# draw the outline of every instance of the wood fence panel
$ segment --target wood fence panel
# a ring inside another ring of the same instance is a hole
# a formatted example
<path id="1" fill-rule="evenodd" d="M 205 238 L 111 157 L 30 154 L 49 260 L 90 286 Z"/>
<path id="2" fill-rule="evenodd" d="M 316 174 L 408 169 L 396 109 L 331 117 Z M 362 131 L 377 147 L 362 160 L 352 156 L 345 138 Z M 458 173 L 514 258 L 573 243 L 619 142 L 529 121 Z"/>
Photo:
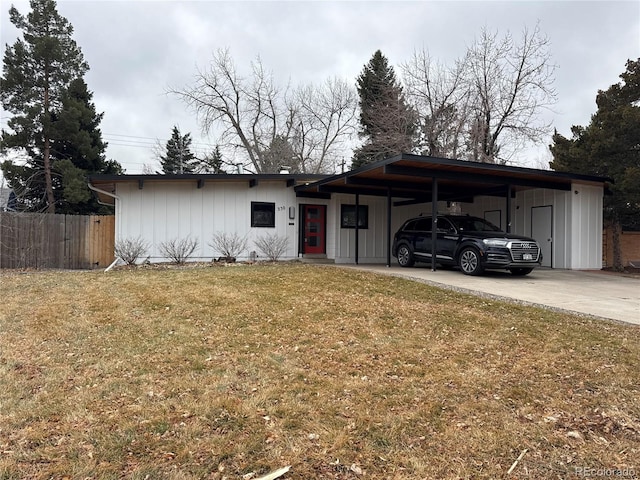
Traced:
<path id="1" fill-rule="evenodd" d="M 6 212 L 0 214 L 0 268 L 59 268 L 76 269 L 105 268 L 114 260 L 115 216 L 89 216 Z"/>
<path id="2" fill-rule="evenodd" d="M 91 264 L 88 268 L 105 268 L 111 264 L 115 258 L 114 252 L 115 246 L 115 216 L 112 215 L 108 216 L 90 216 L 87 226 L 88 232 L 87 236 L 89 240 L 87 243 L 87 257 Z"/>

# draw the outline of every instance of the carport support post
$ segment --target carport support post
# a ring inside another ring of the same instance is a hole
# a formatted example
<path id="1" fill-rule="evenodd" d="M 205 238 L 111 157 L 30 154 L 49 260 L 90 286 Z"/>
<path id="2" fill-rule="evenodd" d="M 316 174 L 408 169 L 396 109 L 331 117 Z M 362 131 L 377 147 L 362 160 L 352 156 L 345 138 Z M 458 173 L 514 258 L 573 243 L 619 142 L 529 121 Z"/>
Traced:
<path id="1" fill-rule="evenodd" d="M 387 186 L 387 265 L 385 266 L 390 267 L 391 265 L 391 234 L 392 236 L 391 229 L 391 207 L 392 205 L 391 188 Z"/>
<path id="2" fill-rule="evenodd" d="M 359 194 L 356 193 L 355 196 L 355 264 L 358 265 L 359 263 Z"/>
<path id="3" fill-rule="evenodd" d="M 438 199 L 438 181 L 437 177 L 432 177 L 432 234 L 431 249 L 432 267 L 432 271 L 436 271 L 437 232 Z"/>
<path id="4" fill-rule="evenodd" d="M 510 184 L 507 185 L 506 210 L 506 231 L 507 233 L 511 233 L 511 205 L 512 185 Z"/>

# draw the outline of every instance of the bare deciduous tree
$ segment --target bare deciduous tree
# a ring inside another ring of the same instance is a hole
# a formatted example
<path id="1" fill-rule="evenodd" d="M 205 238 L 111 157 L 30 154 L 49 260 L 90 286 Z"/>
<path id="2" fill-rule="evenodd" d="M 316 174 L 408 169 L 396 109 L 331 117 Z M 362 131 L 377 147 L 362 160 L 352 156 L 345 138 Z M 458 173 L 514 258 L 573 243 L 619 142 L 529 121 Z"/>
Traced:
<path id="1" fill-rule="evenodd" d="M 553 88 L 555 66 L 551 60 L 548 37 L 544 36 L 537 25 L 532 31 L 525 28 L 519 42 L 515 41 L 509 32 L 500 39 L 497 32 L 492 33 L 484 29 L 468 51 L 466 59 L 466 73 L 472 98 L 472 111 L 469 138 L 473 160 L 492 163 L 506 163 L 524 142 L 541 142 L 551 133 L 551 125 L 541 119 L 541 113 L 556 102 L 556 94 Z"/>
<path id="2" fill-rule="evenodd" d="M 298 123 L 294 126 L 292 138 L 292 145 L 298 159 L 300 172 L 317 173 L 332 172 L 336 170 L 338 159 L 344 156 L 347 142 L 355 132 L 357 105 L 358 100 L 355 90 L 344 81 L 335 78 L 327 80 L 320 86 L 308 85 L 297 90 L 294 99 L 294 103 L 298 112 L 297 117 Z"/>
<path id="3" fill-rule="evenodd" d="M 409 61 L 401 65 L 407 96 L 419 117 L 420 143 L 421 153 L 436 157 L 459 158 L 465 157 L 465 137 L 470 98 L 469 89 L 464 77 L 464 61 L 456 61 L 453 67 L 435 63 L 427 51 L 415 52 Z"/>
<path id="4" fill-rule="evenodd" d="M 239 75 L 227 49 L 215 53 L 208 69 L 197 73 L 194 84 L 186 88 L 170 90 L 196 111 L 204 131 L 209 132 L 218 126 L 222 129 L 219 142 L 222 148 L 241 153 L 250 167 L 257 173 L 273 173 L 279 170 L 280 165 L 274 165 L 273 153 L 285 144 L 291 147 L 296 165 L 290 165 L 294 170 L 303 173 L 330 172 L 334 170 L 338 155 L 336 151 L 340 143 L 353 129 L 352 121 L 355 115 L 355 95 L 348 93 L 346 84 L 336 81 L 327 83 L 322 87 L 311 86 L 295 90 L 278 88 L 271 74 L 265 70 L 259 58 L 253 62 L 251 77 L 245 78 Z"/>
<path id="5" fill-rule="evenodd" d="M 507 163 L 525 142 L 537 143 L 546 140 L 551 132 L 550 123 L 543 121 L 541 114 L 555 103 L 556 97 L 553 85 L 555 68 L 549 52 L 549 41 L 537 26 L 532 30 L 524 29 L 519 42 L 508 33 L 502 37 L 485 29 L 469 48 L 463 58 L 450 67 L 435 63 L 426 51 L 416 53 L 402 67 L 407 96 L 412 105 L 419 113 L 423 154 L 465 159 L 493 163 Z"/>

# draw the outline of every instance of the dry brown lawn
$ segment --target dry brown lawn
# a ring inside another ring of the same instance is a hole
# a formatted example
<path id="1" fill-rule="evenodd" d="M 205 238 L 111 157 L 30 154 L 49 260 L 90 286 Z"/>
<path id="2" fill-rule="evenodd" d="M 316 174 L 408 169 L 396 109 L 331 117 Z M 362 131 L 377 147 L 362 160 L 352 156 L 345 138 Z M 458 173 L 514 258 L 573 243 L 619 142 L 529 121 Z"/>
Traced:
<path id="1" fill-rule="evenodd" d="M 577 478 L 582 467 L 640 475 L 640 328 L 458 294 L 411 281 L 332 267 L 334 266 L 280 265 L 121 270 L 110 272 L 42 272 L 0 274 L 0 479 L 117 479 L 252 479 L 290 464 L 291 469 L 282 479 L 336 478 L 340 479 Z M 510 475 L 507 471 L 526 449 Z"/>

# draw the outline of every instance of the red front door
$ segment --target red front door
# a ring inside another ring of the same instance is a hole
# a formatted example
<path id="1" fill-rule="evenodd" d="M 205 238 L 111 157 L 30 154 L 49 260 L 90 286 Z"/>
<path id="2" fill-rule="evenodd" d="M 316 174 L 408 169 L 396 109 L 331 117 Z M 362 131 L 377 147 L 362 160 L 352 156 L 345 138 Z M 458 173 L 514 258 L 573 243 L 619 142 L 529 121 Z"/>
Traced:
<path id="1" fill-rule="evenodd" d="M 303 229 L 303 240 L 304 242 L 303 253 L 308 254 L 322 254 L 326 253 L 325 248 L 325 235 L 326 209 L 326 205 L 303 205 L 304 220 Z"/>

